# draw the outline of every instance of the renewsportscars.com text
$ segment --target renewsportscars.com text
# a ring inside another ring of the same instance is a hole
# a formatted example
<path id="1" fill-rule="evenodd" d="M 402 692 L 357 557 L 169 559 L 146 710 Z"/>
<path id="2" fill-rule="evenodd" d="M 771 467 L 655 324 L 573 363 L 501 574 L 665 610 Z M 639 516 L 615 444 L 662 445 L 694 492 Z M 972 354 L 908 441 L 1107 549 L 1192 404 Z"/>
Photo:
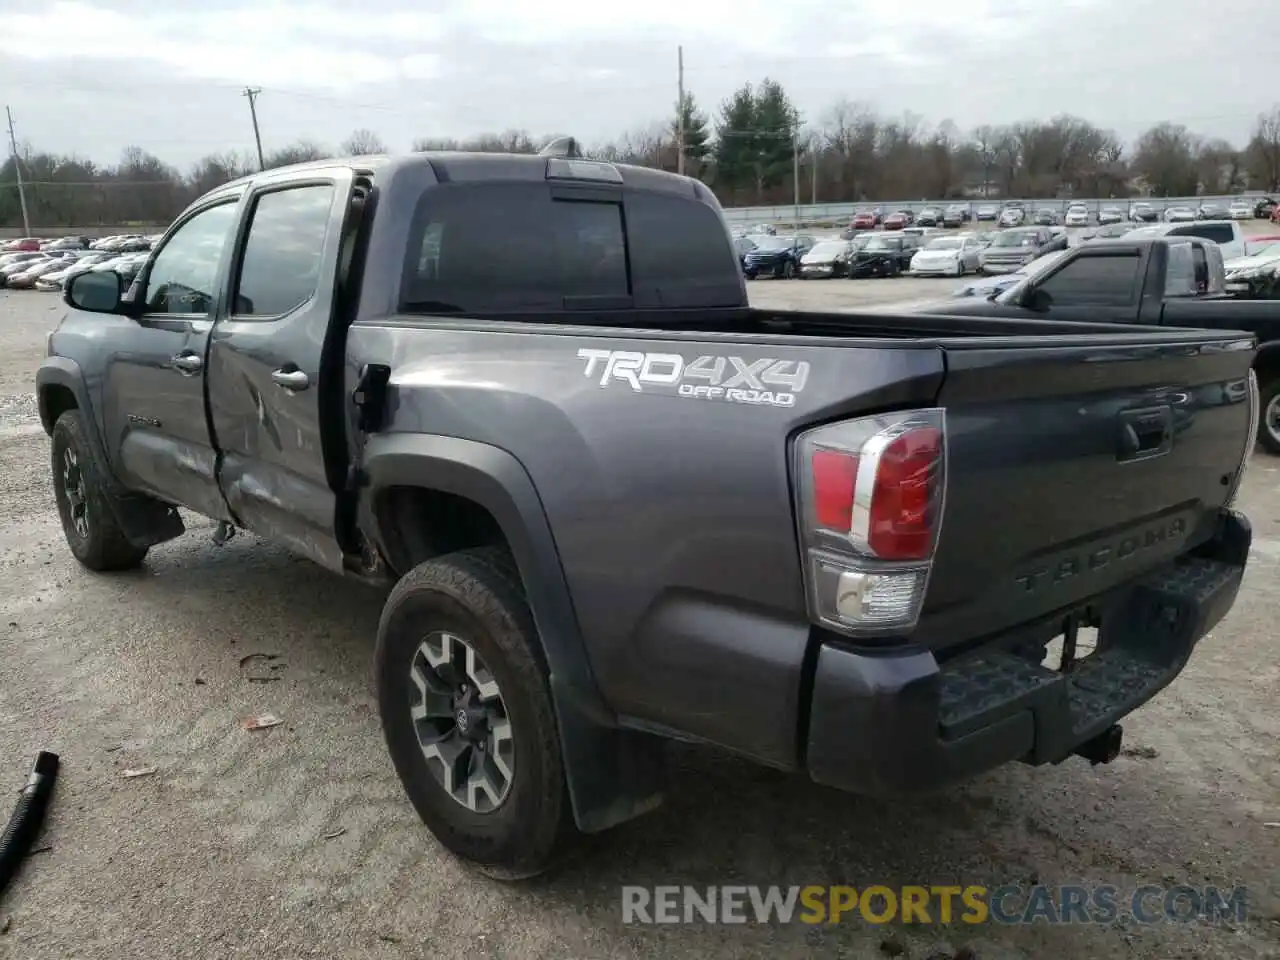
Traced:
<path id="1" fill-rule="evenodd" d="M 1247 889 L 1233 888 L 1145 885 L 1129 891 L 1108 885 L 1019 886 L 870 886 L 860 889 L 850 886 L 736 886 L 698 887 L 672 886 L 623 886 L 622 911 L 624 924 L 718 923 L 722 924 L 777 923 L 833 924 L 843 922 L 922 924 L 1082 924 L 1109 924 L 1124 916 L 1142 924 L 1233 921 L 1242 922 L 1247 915 Z"/>

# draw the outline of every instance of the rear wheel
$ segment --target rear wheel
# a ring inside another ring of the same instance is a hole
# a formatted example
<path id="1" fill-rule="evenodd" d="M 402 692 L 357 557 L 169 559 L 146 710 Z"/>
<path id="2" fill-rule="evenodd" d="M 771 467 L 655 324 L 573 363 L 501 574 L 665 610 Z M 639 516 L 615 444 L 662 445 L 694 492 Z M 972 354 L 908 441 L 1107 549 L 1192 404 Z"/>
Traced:
<path id="1" fill-rule="evenodd" d="M 573 831 L 554 712 L 536 630 L 513 563 L 505 550 L 486 548 L 463 551 L 420 564 L 403 577 L 388 599 L 381 618 L 375 657 L 375 675 L 383 731 L 395 768 L 417 812 L 443 846 L 502 880 L 530 877 L 545 870 Z"/>
<path id="2" fill-rule="evenodd" d="M 83 414 L 75 409 L 64 412 L 58 419 L 53 429 L 51 466 L 55 499 L 66 541 L 76 559 L 90 569 L 102 572 L 137 568 L 149 550 L 131 544 L 120 527 L 112 510 L 105 482 L 105 468 L 96 461 Z"/>
<path id="3" fill-rule="evenodd" d="M 1259 423 L 1258 439 L 1267 451 L 1280 456 L 1280 376 L 1260 384 L 1259 397 L 1261 412 Z"/>

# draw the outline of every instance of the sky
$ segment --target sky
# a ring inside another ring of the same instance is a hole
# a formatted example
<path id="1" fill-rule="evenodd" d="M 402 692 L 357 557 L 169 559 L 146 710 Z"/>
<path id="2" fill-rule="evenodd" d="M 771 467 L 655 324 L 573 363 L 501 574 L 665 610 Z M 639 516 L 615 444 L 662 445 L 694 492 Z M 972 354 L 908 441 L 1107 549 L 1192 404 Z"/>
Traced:
<path id="1" fill-rule="evenodd" d="M 647 0 L 625 4 L 583 0 L 128 0 L 0 0 L 0 96 L 11 108 L 20 144 L 113 164 L 126 146 L 137 145 L 185 171 L 203 155 L 254 148 L 245 85 L 259 87 L 258 110 L 265 151 L 305 138 L 335 148 L 354 128 L 371 128 L 395 151 L 408 150 L 415 137 L 456 137 L 513 128 L 574 135 L 591 145 L 671 117 L 677 94 L 677 47 L 684 46 L 685 85 L 710 115 L 737 86 L 769 77 L 782 83 L 806 122 L 817 126 L 840 98 L 867 104 L 888 117 L 913 112 L 932 124 L 949 118 L 962 129 L 1072 112 L 1131 139 L 1156 121 L 1173 120 L 1206 135 L 1244 142 L 1257 114 L 1280 100 L 1280 58 L 1260 52 L 1274 41 L 1254 27 L 1275 21 L 1274 0 L 1233 0 L 1229 17 L 1215 17 L 1202 0 L 738 0 Z"/>

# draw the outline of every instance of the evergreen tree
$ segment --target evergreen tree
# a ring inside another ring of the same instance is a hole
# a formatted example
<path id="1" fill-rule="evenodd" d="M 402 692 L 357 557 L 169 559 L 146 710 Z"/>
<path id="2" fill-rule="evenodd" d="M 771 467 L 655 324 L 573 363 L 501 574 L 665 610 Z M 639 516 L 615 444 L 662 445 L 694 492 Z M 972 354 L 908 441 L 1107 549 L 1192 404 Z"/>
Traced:
<path id="1" fill-rule="evenodd" d="M 734 191 L 754 184 L 756 177 L 756 100 L 750 84 L 746 84 L 721 104 L 716 129 L 716 141 L 713 152 L 716 168 L 716 183 L 724 189 Z"/>
<path id="2" fill-rule="evenodd" d="M 780 84 L 767 78 L 761 82 L 754 96 L 753 128 L 757 134 L 755 146 L 757 182 L 763 190 L 785 183 L 791 175 L 794 149 L 793 140 L 798 120 L 796 111 Z"/>
<path id="3" fill-rule="evenodd" d="M 686 91 L 683 97 L 683 101 L 676 104 L 676 114 L 672 122 L 672 140 L 678 143 L 682 117 L 684 137 L 684 154 L 687 163 L 702 164 L 708 160 L 710 153 L 710 136 L 707 116 L 699 110 L 692 94 Z"/>

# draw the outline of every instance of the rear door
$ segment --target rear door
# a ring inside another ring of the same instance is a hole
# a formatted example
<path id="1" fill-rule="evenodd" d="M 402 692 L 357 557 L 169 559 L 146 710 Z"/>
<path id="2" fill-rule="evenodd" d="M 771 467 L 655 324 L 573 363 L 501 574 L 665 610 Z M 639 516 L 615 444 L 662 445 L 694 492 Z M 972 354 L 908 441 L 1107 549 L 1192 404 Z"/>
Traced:
<path id="1" fill-rule="evenodd" d="M 248 214 L 236 247 L 229 304 L 214 327 L 208 361 L 211 423 L 220 457 L 219 482 L 238 524 L 269 539 L 278 541 L 332 569 L 343 570 L 343 552 L 338 542 L 335 512 L 346 450 L 327 449 L 321 428 L 321 399 L 341 392 L 341 368 L 332 384 L 322 366 L 334 303 L 340 251 L 354 177 L 349 169 L 332 169 L 302 180 L 269 181 L 257 187 L 247 200 Z"/>

